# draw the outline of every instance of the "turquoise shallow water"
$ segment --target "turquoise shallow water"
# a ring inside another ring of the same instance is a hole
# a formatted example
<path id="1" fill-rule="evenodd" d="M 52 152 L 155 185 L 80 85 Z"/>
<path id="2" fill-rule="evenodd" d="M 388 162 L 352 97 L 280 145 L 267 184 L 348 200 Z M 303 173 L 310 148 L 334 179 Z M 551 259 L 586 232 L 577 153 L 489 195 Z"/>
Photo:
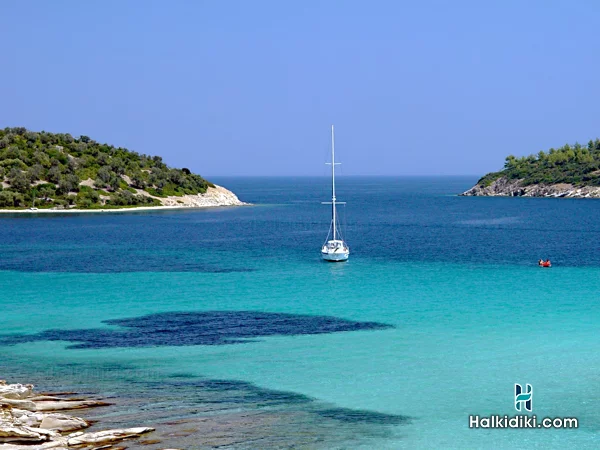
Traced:
<path id="1" fill-rule="evenodd" d="M 598 339 L 600 271 L 596 255 L 600 208 L 597 201 L 457 198 L 449 195 L 471 185 L 473 179 L 347 179 L 340 181 L 341 194 L 349 200 L 347 236 L 353 252 L 347 264 L 327 264 L 319 261 L 318 248 L 326 232 L 327 214 L 315 201 L 326 192 L 326 180 L 222 180 L 244 199 L 262 206 L 205 211 L 51 218 L 0 218 L 0 237 L 4 251 L 0 274 L 3 335 L 19 336 L 54 330 L 123 330 L 102 321 L 176 311 L 247 311 L 328 316 L 362 322 L 389 324 L 394 328 L 296 335 L 281 333 L 240 344 L 143 347 L 124 340 L 122 348 L 101 347 L 98 331 L 91 336 L 99 346 L 80 349 L 67 348 L 77 342 L 37 339 L 15 345 L 2 345 L 0 367 L 5 378 L 22 377 L 48 389 L 60 387 L 128 399 L 120 408 L 96 413 L 106 422 L 157 421 L 162 440 L 188 448 L 209 447 L 215 443 L 198 441 L 206 429 L 170 437 L 165 430 L 176 419 L 186 419 L 186 426 L 210 416 L 212 429 L 233 423 L 225 448 L 451 448 L 598 448 L 600 442 Z M 578 430 L 469 430 L 468 415 L 514 414 L 513 383 L 532 383 L 536 416 L 568 416 L 580 419 Z M 556 265 L 548 270 L 534 266 L 539 257 L 551 257 Z M 228 385 L 207 389 L 208 380 L 242 384 Z M 207 403 L 220 407 L 207 411 Z"/>

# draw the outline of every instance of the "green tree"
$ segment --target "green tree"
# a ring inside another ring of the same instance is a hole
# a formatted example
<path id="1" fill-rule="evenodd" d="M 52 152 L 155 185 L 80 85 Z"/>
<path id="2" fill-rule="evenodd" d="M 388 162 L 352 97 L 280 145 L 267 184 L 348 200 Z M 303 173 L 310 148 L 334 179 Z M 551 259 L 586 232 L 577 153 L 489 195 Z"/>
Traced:
<path id="1" fill-rule="evenodd" d="M 80 207 L 86 208 L 98 203 L 100 199 L 98 192 L 92 189 L 88 188 L 89 189 L 82 189 L 77 195 L 75 202 Z"/>
<path id="2" fill-rule="evenodd" d="M 119 175 L 125 174 L 125 163 L 122 158 L 116 157 L 110 161 L 110 166 L 113 172 Z"/>
<path id="3" fill-rule="evenodd" d="M 106 186 L 110 181 L 113 176 L 112 172 L 108 166 L 103 166 L 98 170 L 97 175 L 97 179 L 100 180 L 104 187 L 105 186 Z"/>
<path id="4" fill-rule="evenodd" d="M 47 173 L 46 180 L 52 183 L 57 184 L 58 184 L 61 174 L 60 168 L 57 166 L 52 166 L 48 171 Z"/>
<path id="5" fill-rule="evenodd" d="M 61 175 L 59 179 L 57 192 L 64 194 L 68 194 L 69 192 L 78 190 L 79 185 L 79 181 L 78 177 L 72 174 L 65 175 Z"/>
<path id="6" fill-rule="evenodd" d="M 28 177 L 24 172 L 17 168 L 13 168 L 9 173 L 8 180 L 12 188 L 16 191 L 22 193 L 26 192 L 30 187 L 30 182 Z"/>
<path id="7" fill-rule="evenodd" d="M 22 194 L 18 193 L 8 190 L 2 190 L 0 193 L 0 207 L 16 207 L 20 206 L 24 202 L 24 198 Z"/>
<path id="8" fill-rule="evenodd" d="M 48 168 L 51 166 L 50 159 L 47 153 L 38 150 L 34 152 L 33 157 L 33 162 L 42 166 L 46 168 Z"/>
<path id="9" fill-rule="evenodd" d="M 116 191 L 119 189 L 121 182 L 121 178 L 115 175 L 111 176 L 108 186 L 114 191 Z"/>
<path id="10" fill-rule="evenodd" d="M 45 184 L 38 186 L 39 190 L 39 196 L 45 199 L 50 199 L 54 197 L 55 197 L 56 193 L 55 187 L 52 185 L 48 184 Z"/>
<path id="11" fill-rule="evenodd" d="M 31 184 L 32 183 L 33 183 L 41 178 L 45 169 L 40 164 L 36 164 L 28 168 L 27 172 L 27 176 Z"/>
<path id="12" fill-rule="evenodd" d="M 144 176 L 144 172 L 139 171 L 132 173 L 131 179 L 134 186 L 139 189 L 143 189 L 145 188 L 147 184 Z"/>

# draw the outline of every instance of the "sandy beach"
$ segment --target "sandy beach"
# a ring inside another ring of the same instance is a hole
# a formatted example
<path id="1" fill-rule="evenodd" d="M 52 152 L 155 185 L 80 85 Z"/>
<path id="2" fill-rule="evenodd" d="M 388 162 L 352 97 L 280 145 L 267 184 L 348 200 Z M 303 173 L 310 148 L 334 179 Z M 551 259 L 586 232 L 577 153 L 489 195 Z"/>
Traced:
<path id="1" fill-rule="evenodd" d="M 209 187 L 206 193 L 195 195 L 185 195 L 180 197 L 172 196 L 164 198 L 154 197 L 163 203 L 161 206 L 150 206 L 111 208 L 82 209 L 78 208 L 57 209 L 53 208 L 45 209 L 0 209 L 0 214 L 62 214 L 85 213 L 122 213 L 144 211 L 183 210 L 198 209 L 231 206 L 247 206 L 250 204 L 240 201 L 234 193 L 220 186 L 215 185 L 215 187 Z"/>
<path id="2" fill-rule="evenodd" d="M 249 206 L 251 204 L 243 203 L 239 205 L 217 205 L 195 206 L 162 206 L 140 207 L 105 209 L 80 209 L 76 208 L 64 209 L 43 209 L 33 210 L 29 209 L 23 210 L 0 210 L 0 214 L 59 214 L 88 213 L 122 213 L 144 211 L 184 210 L 189 210 L 234 206 Z"/>

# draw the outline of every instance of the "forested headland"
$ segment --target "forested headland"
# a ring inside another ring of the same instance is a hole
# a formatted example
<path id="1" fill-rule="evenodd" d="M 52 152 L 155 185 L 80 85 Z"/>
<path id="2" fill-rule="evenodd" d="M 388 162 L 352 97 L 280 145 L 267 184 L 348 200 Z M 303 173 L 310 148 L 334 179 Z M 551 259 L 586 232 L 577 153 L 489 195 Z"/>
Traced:
<path id="1" fill-rule="evenodd" d="M 94 140 L 87 136 L 74 137 L 69 134 L 30 131 L 21 127 L 0 129 L 0 208 L 53 208 L 57 209 L 75 207 L 83 209 L 104 208 L 118 208 L 136 206 L 162 206 L 160 198 L 205 193 L 208 187 L 215 187 L 209 181 L 185 168 L 179 169 L 168 167 L 159 156 L 151 156 Z"/>

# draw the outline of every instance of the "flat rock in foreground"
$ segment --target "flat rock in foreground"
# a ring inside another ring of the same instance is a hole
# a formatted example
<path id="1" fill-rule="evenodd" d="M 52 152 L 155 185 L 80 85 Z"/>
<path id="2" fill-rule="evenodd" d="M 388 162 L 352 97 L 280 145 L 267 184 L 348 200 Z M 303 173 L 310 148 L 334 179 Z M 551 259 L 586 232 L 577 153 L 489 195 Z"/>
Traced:
<path id="1" fill-rule="evenodd" d="M 39 396 L 33 395 L 33 385 L 9 384 L 0 379 L 0 450 L 17 450 L 25 448 L 33 449 L 66 448 L 98 448 L 97 445 L 111 445 L 115 442 L 138 437 L 143 434 L 154 431 L 154 428 L 144 427 L 121 429 L 114 429 L 87 433 L 76 431 L 91 426 L 90 422 L 80 418 L 49 411 L 86 408 L 106 405 L 106 403 L 93 400 L 62 399 L 51 396 Z M 72 432 L 66 436 L 60 433 Z"/>

